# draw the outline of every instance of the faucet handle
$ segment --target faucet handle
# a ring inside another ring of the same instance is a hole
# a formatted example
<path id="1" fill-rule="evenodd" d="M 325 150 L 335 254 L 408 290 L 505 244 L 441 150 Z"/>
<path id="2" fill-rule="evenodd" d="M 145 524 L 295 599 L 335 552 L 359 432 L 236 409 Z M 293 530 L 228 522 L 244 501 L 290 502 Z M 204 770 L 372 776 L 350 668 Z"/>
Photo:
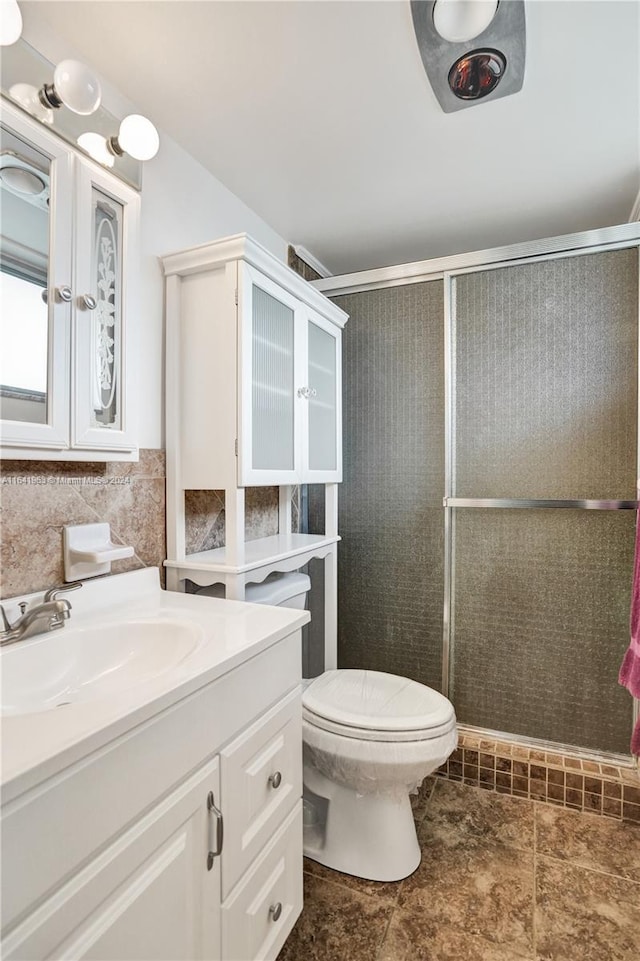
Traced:
<path id="1" fill-rule="evenodd" d="M 5 632 L 10 631 L 12 627 L 8 619 L 3 605 L 0 603 L 0 622 L 2 626 L 2 631 Z"/>
<path id="2" fill-rule="evenodd" d="M 77 590 L 83 586 L 82 581 L 75 581 L 52 588 L 47 591 L 44 596 L 44 603 L 56 600 L 59 595 L 69 591 Z"/>

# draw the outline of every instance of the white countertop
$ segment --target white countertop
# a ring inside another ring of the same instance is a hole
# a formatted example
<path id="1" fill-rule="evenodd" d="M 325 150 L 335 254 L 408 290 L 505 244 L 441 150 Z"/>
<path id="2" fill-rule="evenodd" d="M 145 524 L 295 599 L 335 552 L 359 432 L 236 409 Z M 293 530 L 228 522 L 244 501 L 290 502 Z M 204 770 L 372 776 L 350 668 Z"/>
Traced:
<path id="1" fill-rule="evenodd" d="M 73 610 L 68 625 L 87 629 L 94 625 L 106 625 L 117 620 L 155 618 L 186 621 L 198 630 L 199 640 L 196 649 L 168 671 L 139 684 L 134 688 L 96 699 L 76 702 L 54 709 L 22 714 L 12 713 L 2 717 L 1 744 L 1 779 L 3 804 L 74 763 L 205 685 L 215 680 L 300 628 L 311 619 L 308 612 L 179 593 L 161 591 L 157 569 L 146 569 L 87 582 L 81 590 L 68 595 Z M 0 650 L 0 674 L 4 657 L 18 656 L 24 645 L 45 645 L 69 628 L 60 630 L 15 643 Z M 4 603 L 9 616 L 15 619 L 17 603 L 22 597 Z"/>

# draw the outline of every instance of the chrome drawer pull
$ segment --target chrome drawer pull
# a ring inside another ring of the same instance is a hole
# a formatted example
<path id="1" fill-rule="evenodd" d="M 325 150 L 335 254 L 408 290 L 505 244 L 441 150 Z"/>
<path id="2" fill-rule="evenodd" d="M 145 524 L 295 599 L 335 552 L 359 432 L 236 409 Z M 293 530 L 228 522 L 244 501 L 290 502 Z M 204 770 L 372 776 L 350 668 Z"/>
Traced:
<path id="1" fill-rule="evenodd" d="M 211 830 L 209 836 L 209 851 L 207 857 L 207 870 L 212 870 L 214 859 L 221 854 L 223 845 L 224 833 L 223 816 L 220 810 L 216 807 L 213 792 L 209 792 L 207 799 L 207 808 L 209 813 L 214 816 L 216 822 L 215 835 L 215 851 L 213 848 Z"/>
<path id="2" fill-rule="evenodd" d="M 268 782 L 273 789 L 277 789 L 281 786 L 282 778 L 281 772 L 277 771 L 269 777 Z"/>
<path id="3" fill-rule="evenodd" d="M 282 910 L 282 906 L 281 902 L 277 902 L 276 904 L 271 906 L 269 910 L 269 917 L 271 921 L 277 922 L 281 916 Z"/>

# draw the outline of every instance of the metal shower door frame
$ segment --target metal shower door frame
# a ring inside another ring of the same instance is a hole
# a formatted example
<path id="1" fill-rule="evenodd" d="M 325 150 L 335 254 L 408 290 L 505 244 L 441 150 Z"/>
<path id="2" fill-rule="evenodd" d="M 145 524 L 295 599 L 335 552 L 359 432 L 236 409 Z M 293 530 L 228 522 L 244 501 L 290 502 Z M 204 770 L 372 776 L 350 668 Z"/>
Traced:
<path id="1" fill-rule="evenodd" d="M 593 500 L 501 498 L 460 498 L 456 496 L 456 466 L 455 462 L 456 408 L 456 278 L 469 274 L 533 263 L 538 263 L 624 249 L 637 249 L 640 275 L 640 244 L 637 239 L 625 238 L 629 224 L 610 229 L 611 242 L 576 245 L 574 249 L 551 251 L 544 249 L 545 241 L 541 241 L 540 253 L 523 257 L 517 254 L 518 244 L 512 248 L 515 256 L 509 257 L 509 248 L 503 248 L 504 258 L 443 271 L 444 288 L 445 440 L 445 493 L 443 498 L 445 555 L 444 562 L 443 642 L 442 657 L 442 692 L 448 697 L 451 688 L 454 654 L 453 624 L 455 613 L 455 540 L 456 508 L 622 510 L 638 510 L 638 500 Z M 638 387 L 636 417 L 637 446 L 636 451 L 636 487 L 640 490 L 640 339 L 639 335 L 637 365 Z M 640 719 L 640 700 L 633 699 L 632 726 Z M 638 307 L 638 322 L 640 328 L 640 301 Z M 483 729 L 483 733 L 498 734 Z M 525 741 L 530 739 L 514 738 Z"/>
<path id="2" fill-rule="evenodd" d="M 640 223 L 634 222 L 476 251 L 322 278 L 310 284 L 329 297 L 440 280 L 444 280 L 444 312 L 443 325 L 445 369 L 445 488 L 443 500 L 445 545 L 442 666 L 442 689 L 446 695 L 450 688 L 452 606 L 455 587 L 455 572 L 453 553 L 455 510 L 453 499 L 455 410 L 453 393 L 455 386 L 455 324 L 453 318 L 454 279 L 465 274 L 525 264 L 637 247 L 640 262 Z M 479 733 L 529 743 L 531 739 L 504 732 L 472 728 Z M 614 508 L 595 507 L 594 502 L 582 502 L 580 506 L 587 509 L 633 509 L 636 502 L 624 501 Z M 640 480 L 640 409 L 638 413 L 637 476 Z M 640 718 L 640 701 L 634 699 L 633 724 Z M 638 402 L 640 406 L 640 340 L 639 336 L 638 372 L 639 376 Z M 575 746 L 565 745 L 549 742 L 550 746 L 575 750 Z M 578 505 L 574 502 L 555 503 L 556 507 Z M 601 757 L 585 749 L 585 756 Z M 615 754 L 616 763 L 622 759 Z"/>

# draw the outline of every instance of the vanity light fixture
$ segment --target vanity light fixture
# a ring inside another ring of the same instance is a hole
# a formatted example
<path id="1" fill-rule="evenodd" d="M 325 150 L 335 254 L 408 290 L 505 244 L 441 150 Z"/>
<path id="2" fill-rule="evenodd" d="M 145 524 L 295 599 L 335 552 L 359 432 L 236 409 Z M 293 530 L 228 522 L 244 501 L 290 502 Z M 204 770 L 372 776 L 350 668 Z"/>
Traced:
<path id="1" fill-rule="evenodd" d="M 21 37 L 23 23 L 21 12 L 18 5 L 17 0 L 0 0 L 0 46 L 7 46 L 16 42 Z"/>
<path id="2" fill-rule="evenodd" d="M 95 132 L 88 132 L 81 135 L 77 138 L 78 145 L 90 155 L 96 161 L 108 167 L 113 167 L 116 157 L 122 157 L 125 153 L 139 161 L 143 161 L 151 159 L 155 156 L 159 148 L 159 136 L 155 127 L 148 119 L 141 115 L 133 114 L 124 118 L 120 125 L 118 135 L 107 138 Z"/>
<path id="3" fill-rule="evenodd" d="M 140 161 L 151 160 L 159 150 L 159 136 L 153 123 L 144 116 L 136 114 L 130 114 L 122 120 L 117 137 L 110 137 L 106 144 L 108 149 L 114 156 L 121 156 L 125 153 Z"/>
<path id="4" fill-rule="evenodd" d="M 52 125 L 54 121 L 54 111 L 41 103 L 38 93 L 38 89 L 34 86 L 30 84 L 21 82 L 13 85 L 9 88 L 9 94 L 13 100 L 26 110 L 31 115 L 44 124 L 48 125 Z"/>
<path id="5" fill-rule="evenodd" d="M 74 112 L 80 115 L 90 115 L 99 107 L 101 100 L 101 89 L 99 81 L 88 67 L 79 61 L 68 59 L 60 62 L 54 70 L 53 83 L 43 85 L 38 94 L 40 101 L 44 107 L 56 109 L 64 105 Z"/>
<path id="6" fill-rule="evenodd" d="M 115 161 L 115 156 L 108 150 L 107 141 L 105 137 L 95 132 L 86 132 L 77 137 L 77 142 L 80 147 L 95 160 L 106 167 L 113 168 Z"/>

